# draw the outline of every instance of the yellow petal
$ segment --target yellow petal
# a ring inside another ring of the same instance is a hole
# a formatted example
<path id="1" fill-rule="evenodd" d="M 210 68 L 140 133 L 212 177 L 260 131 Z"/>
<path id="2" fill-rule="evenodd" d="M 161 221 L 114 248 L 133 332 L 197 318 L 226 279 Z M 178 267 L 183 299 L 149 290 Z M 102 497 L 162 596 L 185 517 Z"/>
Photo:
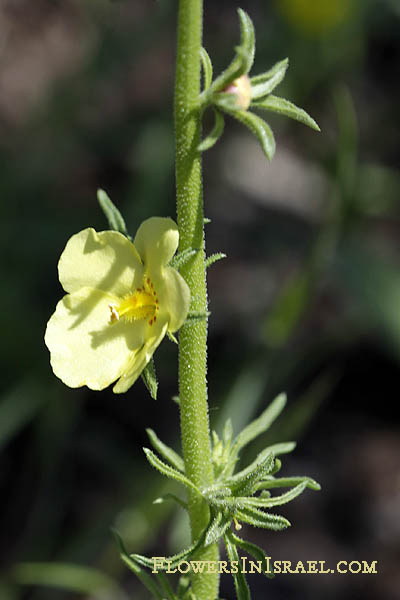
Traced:
<path id="1" fill-rule="evenodd" d="M 166 321 L 162 322 L 158 318 L 157 324 L 153 325 L 152 333 L 151 337 L 147 339 L 146 343 L 131 357 L 125 367 L 124 371 L 119 380 L 113 388 L 113 393 L 124 393 L 133 385 L 140 375 L 164 337 L 166 333 L 168 325 Z M 147 328 L 147 333 L 150 331 Z"/>
<path id="2" fill-rule="evenodd" d="M 190 302 L 190 291 L 188 286 L 182 276 L 174 269 L 170 267 L 166 267 L 162 269 L 160 276 L 150 272 L 150 277 L 152 277 L 157 290 L 161 308 L 164 314 L 167 313 L 169 322 L 168 329 L 171 332 L 178 330 L 183 324 L 188 314 Z"/>
<path id="3" fill-rule="evenodd" d="M 143 267 L 138 254 L 132 243 L 123 235 L 114 231 L 106 231 L 98 233 L 93 228 L 87 228 L 70 238 L 60 258 L 58 267 L 60 281 L 65 291 L 71 293 L 75 292 L 84 287 L 96 288 L 119 296 L 123 296 L 133 289 L 139 286 L 143 275 Z"/>
<path id="4" fill-rule="evenodd" d="M 74 388 L 85 385 L 94 390 L 102 390 L 120 377 L 129 361 L 136 351 L 144 345 L 147 325 L 144 321 L 129 323 L 123 321 L 110 325 L 110 305 L 118 299 L 114 295 L 90 288 L 84 288 L 71 295 L 66 295 L 58 304 L 54 313 L 48 323 L 45 336 L 45 342 L 51 353 L 51 363 L 54 373 L 67 385 Z"/>
<path id="5" fill-rule="evenodd" d="M 151 270 L 156 270 L 170 261 L 177 249 L 179 240 L 178 228 L 175 222 L 169 218 L 153 217 L 144 221 L 140 226 L 134 240 L 134 244 L 142 259 L 146 267 Z"/>

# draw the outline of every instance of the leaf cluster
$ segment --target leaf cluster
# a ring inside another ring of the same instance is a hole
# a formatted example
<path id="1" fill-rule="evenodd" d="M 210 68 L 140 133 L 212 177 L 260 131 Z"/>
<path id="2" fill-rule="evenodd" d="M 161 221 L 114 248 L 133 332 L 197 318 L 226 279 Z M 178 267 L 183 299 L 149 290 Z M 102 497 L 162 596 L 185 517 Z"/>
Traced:
<path id="1" fill-rule="evenodd" d="M 234 118 L 247 127 L 259 142 L 266 157 L 271 160 L 275 152 L 275 139 L 271 128 L 267 122 L 249 109 L 252 108 L 261 111 L 270 111 L 299 121 L 315 130 L 320 131 L 319 126 L 305 111 L 286 99 L 272 94 L 274 90 L 284 79 L 289 62 L 287 58 L 277 63 L 264 73 L 249 78 L 251 93 L 249 108 L 244 110 L 237 101 L 237 96 L 229 90 L 229 86 L 235 83 L 239 78 L 248 76 L 254 61 L 255 51 L 255 31 L 252 21 L 245 11 L 238 9 L 240 28 L 240 43 L 235 49 L 235 56 L 227 68 L 213 81 L 213 69 L 211 60 L 205 49 L 201 50 L 201 63 L 203 71 L 204 88 L 200 96 L 200 108 L 203 112 L 208 107 L 213 106 L 215 123 L 212 130 L 200 144 L 198 150 L 202 152 L 212 147 L 222 135 L 224 128 L 224 115 L 226 114 Z"/>
<path id="2" fill-rule="evenodd" d="M 238 550 L 243 551 L 262 563 L 264 572 L 268 578 L 274 575 L 267 568 L 264 550 L 253 543 L 239 537 L 236 532 L 242 528 L 242 523 L 275 531 L 290 527 L 290 522 L 283 516 L 269 511 L 274 507 L 284 505 L 297 497 L 307 488 L 319 491 L 320 487 L 316 481 L 306 476 L 286 477 L 276 477 L 282 465 L 280 456 L 293 451 L 295 442 L 278 443 L 265 448 L 250 464 L 240 470 L 236 470 L 241 451 L 257 437 L 266 431 L 282 411 L 286 403 L 286 396 L 282 393 L 269 405 L 259 417 L 246 427 L 234 438 L 230 419 L 225 424 L 221 437 L 214 431 L 212 435 L 212 460 L 214 471 L 214 485 L 201 490 L 186 476 L 183 458 L 174 450 L 161 441 L 152 429 L 147 430 L 152 449 L 144 448 L 147 460 L 160 473 L 174 480 L 206 501 L 210 510 L 210 519 L 208 525 L 196 541 L 187 549 L 166 559 L 165 568 L 175 569 L 181 561 L 187 561 L 203 548 L 220 541 L 224 542 L 229 560 L 238 562 Z M 151 578 L 151 588 L 148 584 L 148 575 L 142 567 L 153 568 L 153 560 L 142 555 L 128 554 L 119 539 L 121 555 L 124 561 L 140 578 L 156 598 L 195 600 L 189 583 L 183 585 L 182 580 L 189 581 L 182 577 L 175 592 L 166 585 L 165 575 L 161 572 L 156 574 L 156 582 Z M 239 572 L 233 575 L 238 600 L 250 600 L 250 591 L 239 562 Z M 174 501 L 182 508 L 187 510 L 187 503 L 174 494 L 167 494 L 154 502 Z M 275 496 L 270 492 L 276 488 L 290 488 Z"/>

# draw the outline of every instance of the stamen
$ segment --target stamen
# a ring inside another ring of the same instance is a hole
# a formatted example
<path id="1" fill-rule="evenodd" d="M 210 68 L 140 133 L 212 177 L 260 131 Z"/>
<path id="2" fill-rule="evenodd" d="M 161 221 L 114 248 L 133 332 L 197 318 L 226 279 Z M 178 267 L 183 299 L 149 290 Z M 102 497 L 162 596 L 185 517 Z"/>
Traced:
<path id="1" fill-rule="evenodd" d="M 109 306 L 111 313 L 110 319 L 111 323 L 115 323 L 114 322 L 119 320 L 119 314 L 115 306 L 113 305 L 109 305 Z"/>
<path id="2" fill-rule="evenodd" d="M 124 297 L 118 305 L 109 305 L 110 311 L 110 323 L 114 323 L 124 316 L 128 321 L 147 320 L 151 326 L 156 320 L 156 313 L 159 309 L 159 302 L 153 285 L 149 277 L 146 277 L 143 285 L 135 290 L 135 292 Z"/>

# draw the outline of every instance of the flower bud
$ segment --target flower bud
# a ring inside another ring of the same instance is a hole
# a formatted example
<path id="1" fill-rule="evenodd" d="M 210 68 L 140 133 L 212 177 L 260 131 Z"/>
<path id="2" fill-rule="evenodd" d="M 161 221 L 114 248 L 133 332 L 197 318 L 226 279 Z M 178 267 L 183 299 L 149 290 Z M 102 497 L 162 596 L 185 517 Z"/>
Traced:
<path id="1" fill-rule="evenodd" d="M 247 74 L 243 74 L 243 75 L 236 79 L 228 86 L 224 90 L 224 92 L 232 94 L 236 96 L 236 101 L 235 103 L 236 107 L 242 110 L 247 110 L 250 104 L 251 100 L 251 83 L 249 78 Z"/>

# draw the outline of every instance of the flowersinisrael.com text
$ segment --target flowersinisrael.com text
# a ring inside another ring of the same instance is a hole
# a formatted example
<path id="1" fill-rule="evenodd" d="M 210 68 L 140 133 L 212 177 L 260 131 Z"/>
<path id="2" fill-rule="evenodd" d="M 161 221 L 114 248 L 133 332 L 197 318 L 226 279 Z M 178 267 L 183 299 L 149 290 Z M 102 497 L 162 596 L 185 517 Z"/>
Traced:
<path id="1" fill-rule="evenodd" d="M 307 561 L 272 560 L 272 557 L 265 556 L 265 561 L 255 561 L 251 560 L 246 557 L 242 557 L 239 561 L 208 561 L 200 560 L 180 561 L 173 569 L 172 561 L 164 557 L 152 557 L 153 565 L 152 573 L 156 573 L 162 570 L 168 573 L 178 573 L 183 574 L 191 572 L 196 573 L 221 573 L 234 574 L 239 572 L 239 570 L 243 573 L 260 573 L 289 574 L 331 574 L 335 573 L 344 574 L 377 574 L 377 561 L 358 561 L 354 560 L 350 561 L 342 560 L 331 566 L 327 565 L 326 561 L 309 560 Z"/>

